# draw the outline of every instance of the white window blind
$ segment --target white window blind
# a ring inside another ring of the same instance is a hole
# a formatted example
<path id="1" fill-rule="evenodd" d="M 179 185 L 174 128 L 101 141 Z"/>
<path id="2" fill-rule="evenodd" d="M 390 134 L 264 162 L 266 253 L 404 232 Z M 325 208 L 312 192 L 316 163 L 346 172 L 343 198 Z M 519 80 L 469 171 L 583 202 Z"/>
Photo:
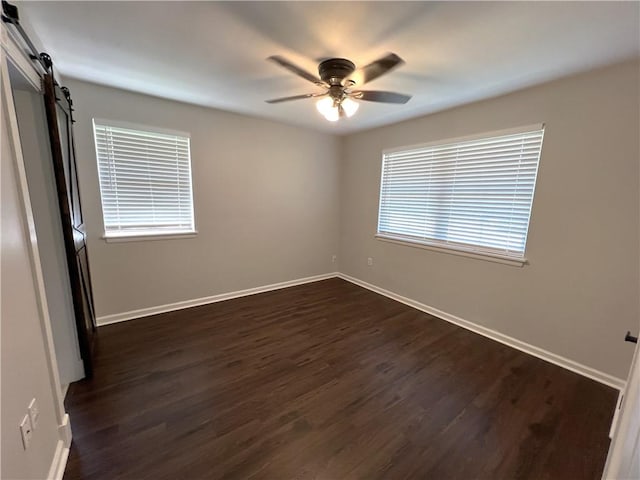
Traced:
<path id="1" fill-rule="evenodd" d="M 190 141 L 187 136 L 127 128 L 94 121 L 94 130 L 105 231 L 106 237 L 184 233 L 194 232 L 190 155 Z"/>
<path id="2" fill-rule="evenodd" d="M 524 258 L 527 235 L 544 130 L 541 125 L 533 129 L 507 134 L 384 152 L 379 211 L 378 236 L 441 247 L 518 259 Z"/>

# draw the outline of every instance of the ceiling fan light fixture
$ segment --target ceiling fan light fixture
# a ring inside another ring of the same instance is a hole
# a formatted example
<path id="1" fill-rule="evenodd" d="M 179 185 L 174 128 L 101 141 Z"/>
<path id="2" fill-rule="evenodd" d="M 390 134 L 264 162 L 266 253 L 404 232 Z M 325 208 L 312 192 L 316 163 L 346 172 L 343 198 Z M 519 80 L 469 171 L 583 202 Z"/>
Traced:
<path id="1" fill-rule="evenodd" d="M 335 103 L 333 98 L 329 97 L 325 97 L 320 100 L 316 103 L 316 107 L 319 112 L 329 121 L 334 122 L 339 119 L 339 111 L 337 106 Z"/>
<path id="2" fill-rule="evenodd" d="M 359 107 L 359 104 L 351 99 L 347 97 L 343 99 L 341 103 L 347 117 L 351 117 L 355 114 Z"/>
<path id="3" fill-rule="evenodd" d="M 316 103 L 316 109 L 329 121 L 334 122 L 340 119 L 340 107 L 342 107 L 344 114 L 348 117 L 353 116 L 359 108 L 359 104 L 351 99 L 347 97 L 337 101 L 330 97 L 327 97 L 320 100 Z"/>
<path id="4" fill-rule="evenodd" d="M 327 120 L 331 122 L 335 122 L 339 120 L 340 116 L 339 111 L 337 108 L 335 108 L 331 110 L 331 111 L 324 115 Z"/>
<path id="5" fill-rule="evenodd" d="M 394 104 L 402 104 L 407 103 L 411 96 L 398 93 L 385 91 L 359 90 L 360 84 L 364 84 L 377 78 L 389 72 L 405 62 L 399 57 L 391 52 L 377 60 L 356 70 L 355 63 L 343 58 L 330 58 L 321 62 L 318 67 L 319 76 L 315 76 L 281 56 L 272 56 L 267 59 L 272 61 L 300 77 L 325 90 L 320 92 L 284 97 L 268 100 L 271 104 L 316 97 L 325 97 L 316 102 L 316 108 L 328 121 L 335 122 L 342 118 L 352 117 L 357 111 L 359 107 L 359 100 L 374 102 Z M 351 89 L 358 85 L 357 92 Z"/>

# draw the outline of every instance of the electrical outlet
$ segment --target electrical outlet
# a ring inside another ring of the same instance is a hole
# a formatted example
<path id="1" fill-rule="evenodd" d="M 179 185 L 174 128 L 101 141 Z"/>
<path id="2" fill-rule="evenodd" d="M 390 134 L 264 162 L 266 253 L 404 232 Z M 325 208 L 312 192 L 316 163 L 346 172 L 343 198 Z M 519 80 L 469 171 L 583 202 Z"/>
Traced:
<path id="1" fill-rule="evenodd" d="M 336 263 L 337 259 L 337 255 L 333 254 L 335 255 L 332 255 L 332 263 Z"/>
<path id="2" fill-rule="evenodd" d="M 32 436 L 32 427 L 29 415 L 25 415 L 20 424 L 20 428 L 22 439 L 24 449 L 27 450 L 30 444 Z"/>
<path id="3" fill-rule="evenodd" d="M 40 414 L 39 412 L 39 408 L 37 402 L 35 398 L 33 398 L 29 405 L 28 410 L 33 431 L 37 428 Z"/>
<path id="4" fill-rule="evenodd" d="M 367 260 L 367 265 L 369 266 L 373 266 L 373 259 L 372 257 L 368 257 Z"/>

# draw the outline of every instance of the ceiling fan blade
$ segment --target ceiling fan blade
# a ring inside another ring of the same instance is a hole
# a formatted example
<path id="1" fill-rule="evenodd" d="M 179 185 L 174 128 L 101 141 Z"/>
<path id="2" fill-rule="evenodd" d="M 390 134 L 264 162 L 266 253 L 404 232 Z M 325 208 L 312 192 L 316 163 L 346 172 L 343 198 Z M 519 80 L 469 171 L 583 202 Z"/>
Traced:
<path id="1" fill-rule="evenodd" d="M 345 86 L 352 85 L 362 85 L 375 79 L 387 73 L 405 63 L 404 60 L 394 53 L 390 53 L 385 56 L 363 67 L 356 70 L 344 80 L 342 84 Z"/>
<path id="2" fill-rule="evenodd" d="M 406 104 L 411 98 L 411 96 L 394 92 L 382 91 L 356 91 L 349 94 L 352 97 L 360 100 L 385 103 Z"/>
<path id="3" fill-rule="evenodd" d="M 324 92 L 320 93 L 316 93 L 304 94 L 293 96 L 278 98 L 265 101 L 271 104 L 278 103 L 295 100 L 309 98 L 324 96 L 328 95 L 328 92 Z"/>
<path id="4" fill-rule="evenodd" d="M 269 60 L 274 62 L 293 73 L 315 84 L 324 86 L 325 84 L 321 79 L 289 61 L 283 57 L 277 55 L 268 57 L 268 61 Z"/>

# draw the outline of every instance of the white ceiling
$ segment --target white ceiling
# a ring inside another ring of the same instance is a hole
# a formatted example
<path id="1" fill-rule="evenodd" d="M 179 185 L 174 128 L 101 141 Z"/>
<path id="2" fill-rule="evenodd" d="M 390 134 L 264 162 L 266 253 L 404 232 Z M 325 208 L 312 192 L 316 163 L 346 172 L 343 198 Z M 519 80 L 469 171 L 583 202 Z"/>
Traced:
<path id="1" fill-rule="evenodd" d="M 333 133 L 348 133 L 394 122 L 495 95 L 640 55 L 640 2 L 300 2 L 20 2 L 20 12 L 34 28 L 62 75 L 166 98 L 274 119 Z M 265 60 L 269 55 L 283 55 L 315 74 L 319 60 L 335 56 L 347 57 L 361 66 L 389 52 L 394 52 L 406 60 L 406 65 L 366 85 L 369 89 L 395 91 L 414 95 L 407 105 L 387 105 L 364 102 L 355 117 L 330 124 L 316 112 L 312 99 L 270 106 L 265 99 L 318 91 L 316 86 Z"/>

